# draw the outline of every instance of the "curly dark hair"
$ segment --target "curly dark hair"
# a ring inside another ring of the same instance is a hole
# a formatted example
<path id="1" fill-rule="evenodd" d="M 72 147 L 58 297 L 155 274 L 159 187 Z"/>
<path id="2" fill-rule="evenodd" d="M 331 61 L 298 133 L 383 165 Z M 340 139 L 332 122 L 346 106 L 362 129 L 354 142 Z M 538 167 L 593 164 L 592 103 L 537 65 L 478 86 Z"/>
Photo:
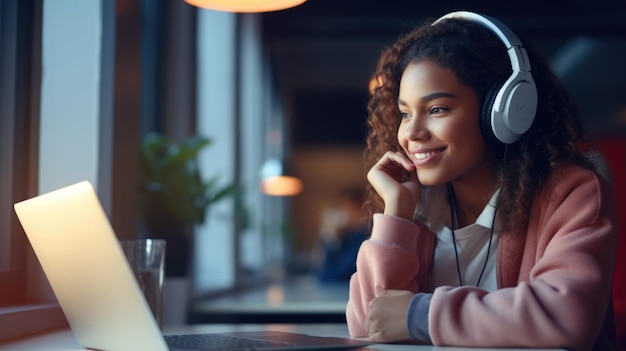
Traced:
<path id="1" fill-rule="evenodd" d="M 426 60 L 454 72 L 460 82 L 472 88 L 483 101 L 494 85 L 501 85 L 512 71 L 506 48 L 496 35 L 482 25 L 463 19 L 447 19 L 433 26 L 431 20 L 401 36 L 393 45 L 384 49 L 372 79 L 377 85 L 372 89 L 368 105 L 368 133 L 364 155 L 365 168 L 369 170 L 386 151 L 403 151 L 397 140 L 397 132 L 401 118 L 397 104 L 400 79 L 405 68 L 410 64 Z M 499 184 L 502 188 L 498 213 L 507 225 L 506 229 L 525 229 L 532 200 L 536 191 L 560 162 L 571 162 L 593 169 L 592 163 L 577 150 L 577 144 L 583 138 L 582 126 L 565 89 L 546 62 L 529 43 L 523 41 L 531 63 L 532 74 L 538 90 L 538 106 L 536 116 L 530 130 L 516 142 L 506 146 L 506 160 L 504 161 L 505 143 L 491 143 L 494 149 L 496 165 L 495 173 Z M 365 208 L 369 214 L 382 211 L 384 203 L 369 184 Z"/>

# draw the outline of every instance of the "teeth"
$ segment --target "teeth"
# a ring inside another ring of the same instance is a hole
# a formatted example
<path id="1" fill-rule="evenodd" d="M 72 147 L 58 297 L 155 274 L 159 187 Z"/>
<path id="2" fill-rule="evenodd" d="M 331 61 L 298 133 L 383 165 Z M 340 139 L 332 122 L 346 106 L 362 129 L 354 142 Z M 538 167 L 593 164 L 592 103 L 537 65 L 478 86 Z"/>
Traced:
<path id="1" fill-rule="evenodd" d="M 414 156 L 417 160 L 423 160 L 437 153 L 438 152 L 426 152 L 424 153 L 415 153 Z"/>

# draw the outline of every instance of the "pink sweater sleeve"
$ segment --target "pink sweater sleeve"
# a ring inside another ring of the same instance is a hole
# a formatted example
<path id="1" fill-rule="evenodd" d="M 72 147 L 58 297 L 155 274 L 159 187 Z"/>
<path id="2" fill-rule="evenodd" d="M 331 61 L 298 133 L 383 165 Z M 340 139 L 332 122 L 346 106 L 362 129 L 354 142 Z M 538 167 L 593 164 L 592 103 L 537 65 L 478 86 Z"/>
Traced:
<path id="1" fill-rule="evenodd" d="M 498 252 L 498 279 L 511 274 L 517 275 L 518 282 L 491 293 L 471 287 L 452 288 L 442 287 L 435 289 L 429 310 L 429 331 L 434 345 L 554 347 L 563 347 L 579 350 L 588 350 L 602 328 L 611 292 L 611 284 L 614 268 L 616 235 L 611 197 L 607 189 L 592 172 L 569 168 L 570 172 L 564 173 L 545 186 L 543 191 L 536 197 L 530 216 L 528 231 L 519 250 L 523 252 L 518 274 L 515 267 L 502 268 L 512 254 L 502 250 Z"/>
<path id="2" fill-rule="evenodd" d="M 428 290 L 428 263 L 432 254 L 434 242 L 434 235 L 423 224 L 411 222 L 400 218 L 376 214 L 373 219 L 372 236 L 361 245 L 357 259 L 357 271 L 352 277 L 350 283 L 350 294 L 346 312 L 347 321 L 350 334 L 354 337 L 366 337 L 367 333 L 363 326 L 367 315 L 369 302 L 376 296 L 377 292 L 386 289 L 409 290 L 415 292 Z M 420 252 L 425 252 L 427 257 L 420 257 Z"/>

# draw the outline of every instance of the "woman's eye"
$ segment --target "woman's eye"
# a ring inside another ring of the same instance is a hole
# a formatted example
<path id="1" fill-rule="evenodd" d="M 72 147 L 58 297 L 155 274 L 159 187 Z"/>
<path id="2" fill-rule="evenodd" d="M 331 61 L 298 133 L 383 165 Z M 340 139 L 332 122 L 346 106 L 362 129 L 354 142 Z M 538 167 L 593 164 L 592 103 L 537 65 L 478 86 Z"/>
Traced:
<path id="1" fill-rule="evenodd" d="M 400 112 L 400 115 L 402 119 L 405 119 L 410 117 L 410 114 L 406 112 Z"/>
<path id="2" fill-rule="evenodd" d="M 446 109 L 442 107 L 432 107 L 430 110 L 430 114 L 438 114 L 444 112 Z"/>

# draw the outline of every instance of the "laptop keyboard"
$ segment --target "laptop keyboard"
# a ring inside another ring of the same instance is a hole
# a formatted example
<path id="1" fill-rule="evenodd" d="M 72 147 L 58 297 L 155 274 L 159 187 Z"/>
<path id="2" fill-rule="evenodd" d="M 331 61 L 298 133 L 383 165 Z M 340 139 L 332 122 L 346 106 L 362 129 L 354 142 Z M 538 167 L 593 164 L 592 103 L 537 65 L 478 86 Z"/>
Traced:
<path id="1" fill-rule="evenodd" d="M 165 339 L 168 345 L 173 348 L 182 349 L 211 350 L 254 350 L 258 348 L 266 348 L 274 346 L 280 346 L 291 345 L 290 343 L 286 343 L 250 338 L 244 338 L 226 335 L 216 334 L 187 334 L 185 335 L 166 335 Z"/>

